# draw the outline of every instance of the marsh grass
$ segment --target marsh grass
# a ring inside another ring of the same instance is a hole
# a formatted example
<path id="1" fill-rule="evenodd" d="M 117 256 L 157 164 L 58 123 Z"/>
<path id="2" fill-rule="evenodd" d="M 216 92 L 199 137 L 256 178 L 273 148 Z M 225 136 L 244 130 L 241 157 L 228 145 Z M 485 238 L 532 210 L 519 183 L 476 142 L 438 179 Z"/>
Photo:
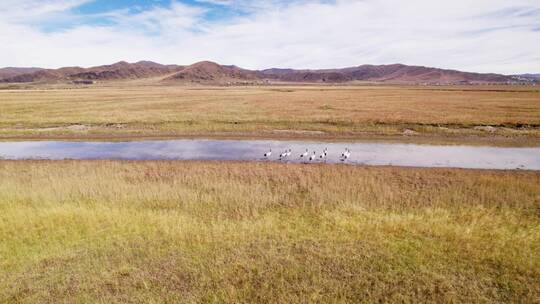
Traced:
<path id="1" fill-rule="evenodd" d="M 454 87 L 448 88 L 408 86 L 347 86 L 343 87 L 305 86 L 276 88 L 272 87 L 244 87 L 218 88 L 150 85 L 142 86 L 117 85 L 113 86 L 86 88 L 0 90 L 0 137 L 50 137 L 66 135 L 85 137 L 104 135 L 115 136 L 138 135 L 169 136 L 227 134 L 247 134 L 253 136 L 266 136 L 277 130 L 288 130 L 297 136 L 307 136 L 301 131 L 318 131 L 333 137 L 399 136 L 403 134 L 404 128 L 418 132 L 417 136 L 462 137 L 474 136 L 515 138 L 524 137 L 530 141 L 540 139 L 540 91 L 534 87 Z M 496 128 L 493 133 L 473 128 L 476 126 L 492 126 Z M 72 129 L 72 125 L 85 125 L 84 129 Z"/>
<path id="2" fill-rule="evenodd" d="M 322 165 L 305 166 L 268 163 L 204 162 L 28 161 L 0 161 L 0 302 L 16 303 L 131 302 L 159 303 L 226 302 L 232 303 L 381 302 L 536 302 L 540 296 L 540 175 L 534 172 L 365 167 Z"/>

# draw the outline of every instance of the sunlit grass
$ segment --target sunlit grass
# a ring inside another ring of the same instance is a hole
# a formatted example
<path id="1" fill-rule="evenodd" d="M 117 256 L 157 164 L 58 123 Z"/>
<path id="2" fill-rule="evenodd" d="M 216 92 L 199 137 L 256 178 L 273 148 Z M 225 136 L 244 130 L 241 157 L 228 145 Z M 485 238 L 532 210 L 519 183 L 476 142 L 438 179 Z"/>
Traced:
<path id="1" fill-rule="evenodd" d="M 242 87 L 220 88 L 148 85 L 144 86 L 118 85 L 114 86 L 72 89 L 18 90 L 0 90 L 0 136 L 53 136 L 70 135 L 84 137 L 103 135 L 115 136 L 136 135 L 168 136 L 229 134 L 234 135 L 267 136 L 276 132 L 283 136 L 290 132 L 289 136 L 304 137 L 322 136 L 318 132 L 323 132 L 326 136 L 358 138 L 381 135 L 399 136 L 406 128 L 418 132 L 417 136 L 462 137 L 472 136 L 518 138 L 522 137 L 533 140 L 540 138 L 540 91 L 534 87 L 465 87 L 440 88 L 436 87 L 354 86 L 346 87 Z M 491 133 L 473 127 L 486 125 L 493 126 L 497 129 Z M 69 129 L 74 125 L 85 125 L 84 129 Z"/>
<path id="2" fill-rule="evenodd" d="M 0 161 L 0 302 L 106 302 L 273 302 L 277 303 L 410 301 L 458 302 L 535 302 L 540 295 L 540 174 L 533 172 L 398 168 L 373 168 L 326 165 L 303 166 L 268 163 L 64 161 Z"/>

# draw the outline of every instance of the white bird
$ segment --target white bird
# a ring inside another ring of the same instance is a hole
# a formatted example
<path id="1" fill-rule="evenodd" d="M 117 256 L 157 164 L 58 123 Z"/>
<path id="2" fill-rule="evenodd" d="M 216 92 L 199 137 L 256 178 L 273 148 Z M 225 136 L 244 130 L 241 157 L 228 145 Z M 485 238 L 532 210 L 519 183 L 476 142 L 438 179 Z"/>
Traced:
<path id="1" fill-rule="evenodd" d="M 263 157 L 269 158 L 270 157 L 272 153 L 272 149 L 271 149 L 263 155 L 265 156 Z"/>
<path id="2" fill-rule="evenodd" d="M 306 151 L 300 155 L 300 158 L 304 158 L 308 156 L 308 149 L 306 149 Z"/>
<path id="3" fill-rule="evenodd" d="M 347 150 L 343 153 L 342 161 L 343 161 L 347 160 L 350 156 L 351 155 L 351 151 L 349 149 L 345 149 Z"/>
<path id="4" fill-rule="evenodd" d="M 316 154 L 315 150 L 311 156 L 310 155 L 309 161 L 311 162 L 315 160 L 316 158 Z"/>
<path id="5" fill-rule="evenodd" d="M 287 150 L 286 150 L 281 154 L 280 154 L 279 158 L 282 159 L 287 157 L 291 155 L 292 151 L 291 153 L 291 149 Z"/>
<path id="6" fill-rule="evenodd" d="M 326 158 L 328 153 L 328 149 L 326 148 L 325 148 L 320 156 L 321 160 L 322 159 Z"/>

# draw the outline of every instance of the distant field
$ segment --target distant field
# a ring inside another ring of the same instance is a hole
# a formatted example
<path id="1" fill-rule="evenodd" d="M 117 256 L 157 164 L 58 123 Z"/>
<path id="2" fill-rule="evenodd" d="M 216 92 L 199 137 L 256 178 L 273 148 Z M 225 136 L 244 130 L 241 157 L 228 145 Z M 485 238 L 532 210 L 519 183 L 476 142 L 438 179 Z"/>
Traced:
<path id="1" fill-rule="evenodd" d="M 278 86 L 256 87 L 198 87 L 137 85 L 126 83 L 107 87 L 48 89 L 41 88 L 12 90 L 7 87 L 0 91 L 0 138 L 111 138 L 155 136 L 171 137 L 180 136 L 216 136 L 351 139 L 383 139 L 440 141 L 533 144 L 540 144 L 540 87 L 500 86 L 458 86 L 454 87 L 388 86 L 307 86 L 285 87 Z"/>
<path id="2" fill-rule="evenodd" d="M 261 302 L 283 303 L 330 302 L 494 302 L 533 303 L 540 297 L 540 173 L 406 168 L 377 168 L 319 165 L 307 166 L 266 163 L 62 161 L 0 162 L 0 302 L 29 303 L 100 302 L 104 303 Z"/>

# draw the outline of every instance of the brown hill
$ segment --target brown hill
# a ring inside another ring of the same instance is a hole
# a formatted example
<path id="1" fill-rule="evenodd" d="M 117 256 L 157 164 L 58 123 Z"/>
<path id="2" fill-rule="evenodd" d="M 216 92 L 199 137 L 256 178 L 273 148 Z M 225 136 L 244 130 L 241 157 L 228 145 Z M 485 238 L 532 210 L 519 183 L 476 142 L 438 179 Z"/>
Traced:
<path id="1" fill-rule="evenodd" d="M 0 68 L 0 79 L 13 77 L 24 74 L 32 73 L 43 69 L 39 68 L 21 68 L 11 67 L 7 67 L 5 68 Z"/>
<path id="2" fill-rule="evenodd" d="M 247 70 L 234 66 L 222 65 L 207 61 L 199 62 L 189 66 L 165 65 L 147 61 L 142 61 L 135 63 L 119 62 L 114 64 L 88 68 L 70 67 L 57 69 L 17 70 L 0 69 L 12 73 L 0 81 L 1 82 L 50 82 L 73 81 L 103 81 L 160 77 L 166 82 L 212 83 L 217 84 L 255 82 L 263 81 L 321 83 L 344 83 L 354 81 L 370 81 L 374 82 L 447 84 L 464 83 L 503 83 L 520 81 L 517 77 L 497 74 L 484 74 L 417 66 L 409 66 L 401 64 L 383 65 L 368 65 L 339 69 L 305 70 L 283 69 L 270 69 L 259 71 Z"/>
<path id="3" fill-rule="evenodd" d="M 135 63 L 120 62 L 110 65 L 100 66 L 86 69 L 78 73 L 70 74 L 68 78 L 79 80 L 109 80 L 132 79 L 146 78 L 158 76 L 162 76 L 173 73 L 182 68 L 181 66 L 171 65 L 163 65 L 148 61 L 143 61 Z"/>
<path id="4" fill-rule="evenodd" d="M 399 64 L 391 65 L 364 65 L 356 67 L 339 69 L 313 70 L 272 69 L 260 71 L 264 78 L 281 81 L 290 82 L 325 82 L 338 83 L 352 81 L 371 81 L 384 82 L 407 83 L 461 83 L 466 82 L 475 83 L 498 82 L 508 82 L 516 80 L 513 77 L 496 74 L 485 74 L 464 72 L 452 70 L 415 66 L 410 66 Z"/>
<path id="5" fill-rule="evenodd" d="M 201 82 L 230 82 L 247 81 L 260 80 L 259 73 L 255 71 L 246 70 L 235 66 L 227 66 L 208 61 L 202 61 L 186 67 L 175 74 L 165 79 L 167 81 L 178 81 Z"/>
<path id="6" fill-rule="evenodd" d="M 162 65 L 157 63 L 145 61 L 135 63 L 119 62 L 111 65 L 107 65 L 88 68 L 72 67 L 68 67 L 57 69 L 44 69 L 29 73 L 16 75 L 12 77 L 4 78 L 2 82 L 40 82 L 63 81 L 91 80 L 104 81 L 113 80 L 132 79 L 147 78 L 159 76 L 165 76 L 175 72 L 182 68 L 181 66 L 171 65 Z"/>

